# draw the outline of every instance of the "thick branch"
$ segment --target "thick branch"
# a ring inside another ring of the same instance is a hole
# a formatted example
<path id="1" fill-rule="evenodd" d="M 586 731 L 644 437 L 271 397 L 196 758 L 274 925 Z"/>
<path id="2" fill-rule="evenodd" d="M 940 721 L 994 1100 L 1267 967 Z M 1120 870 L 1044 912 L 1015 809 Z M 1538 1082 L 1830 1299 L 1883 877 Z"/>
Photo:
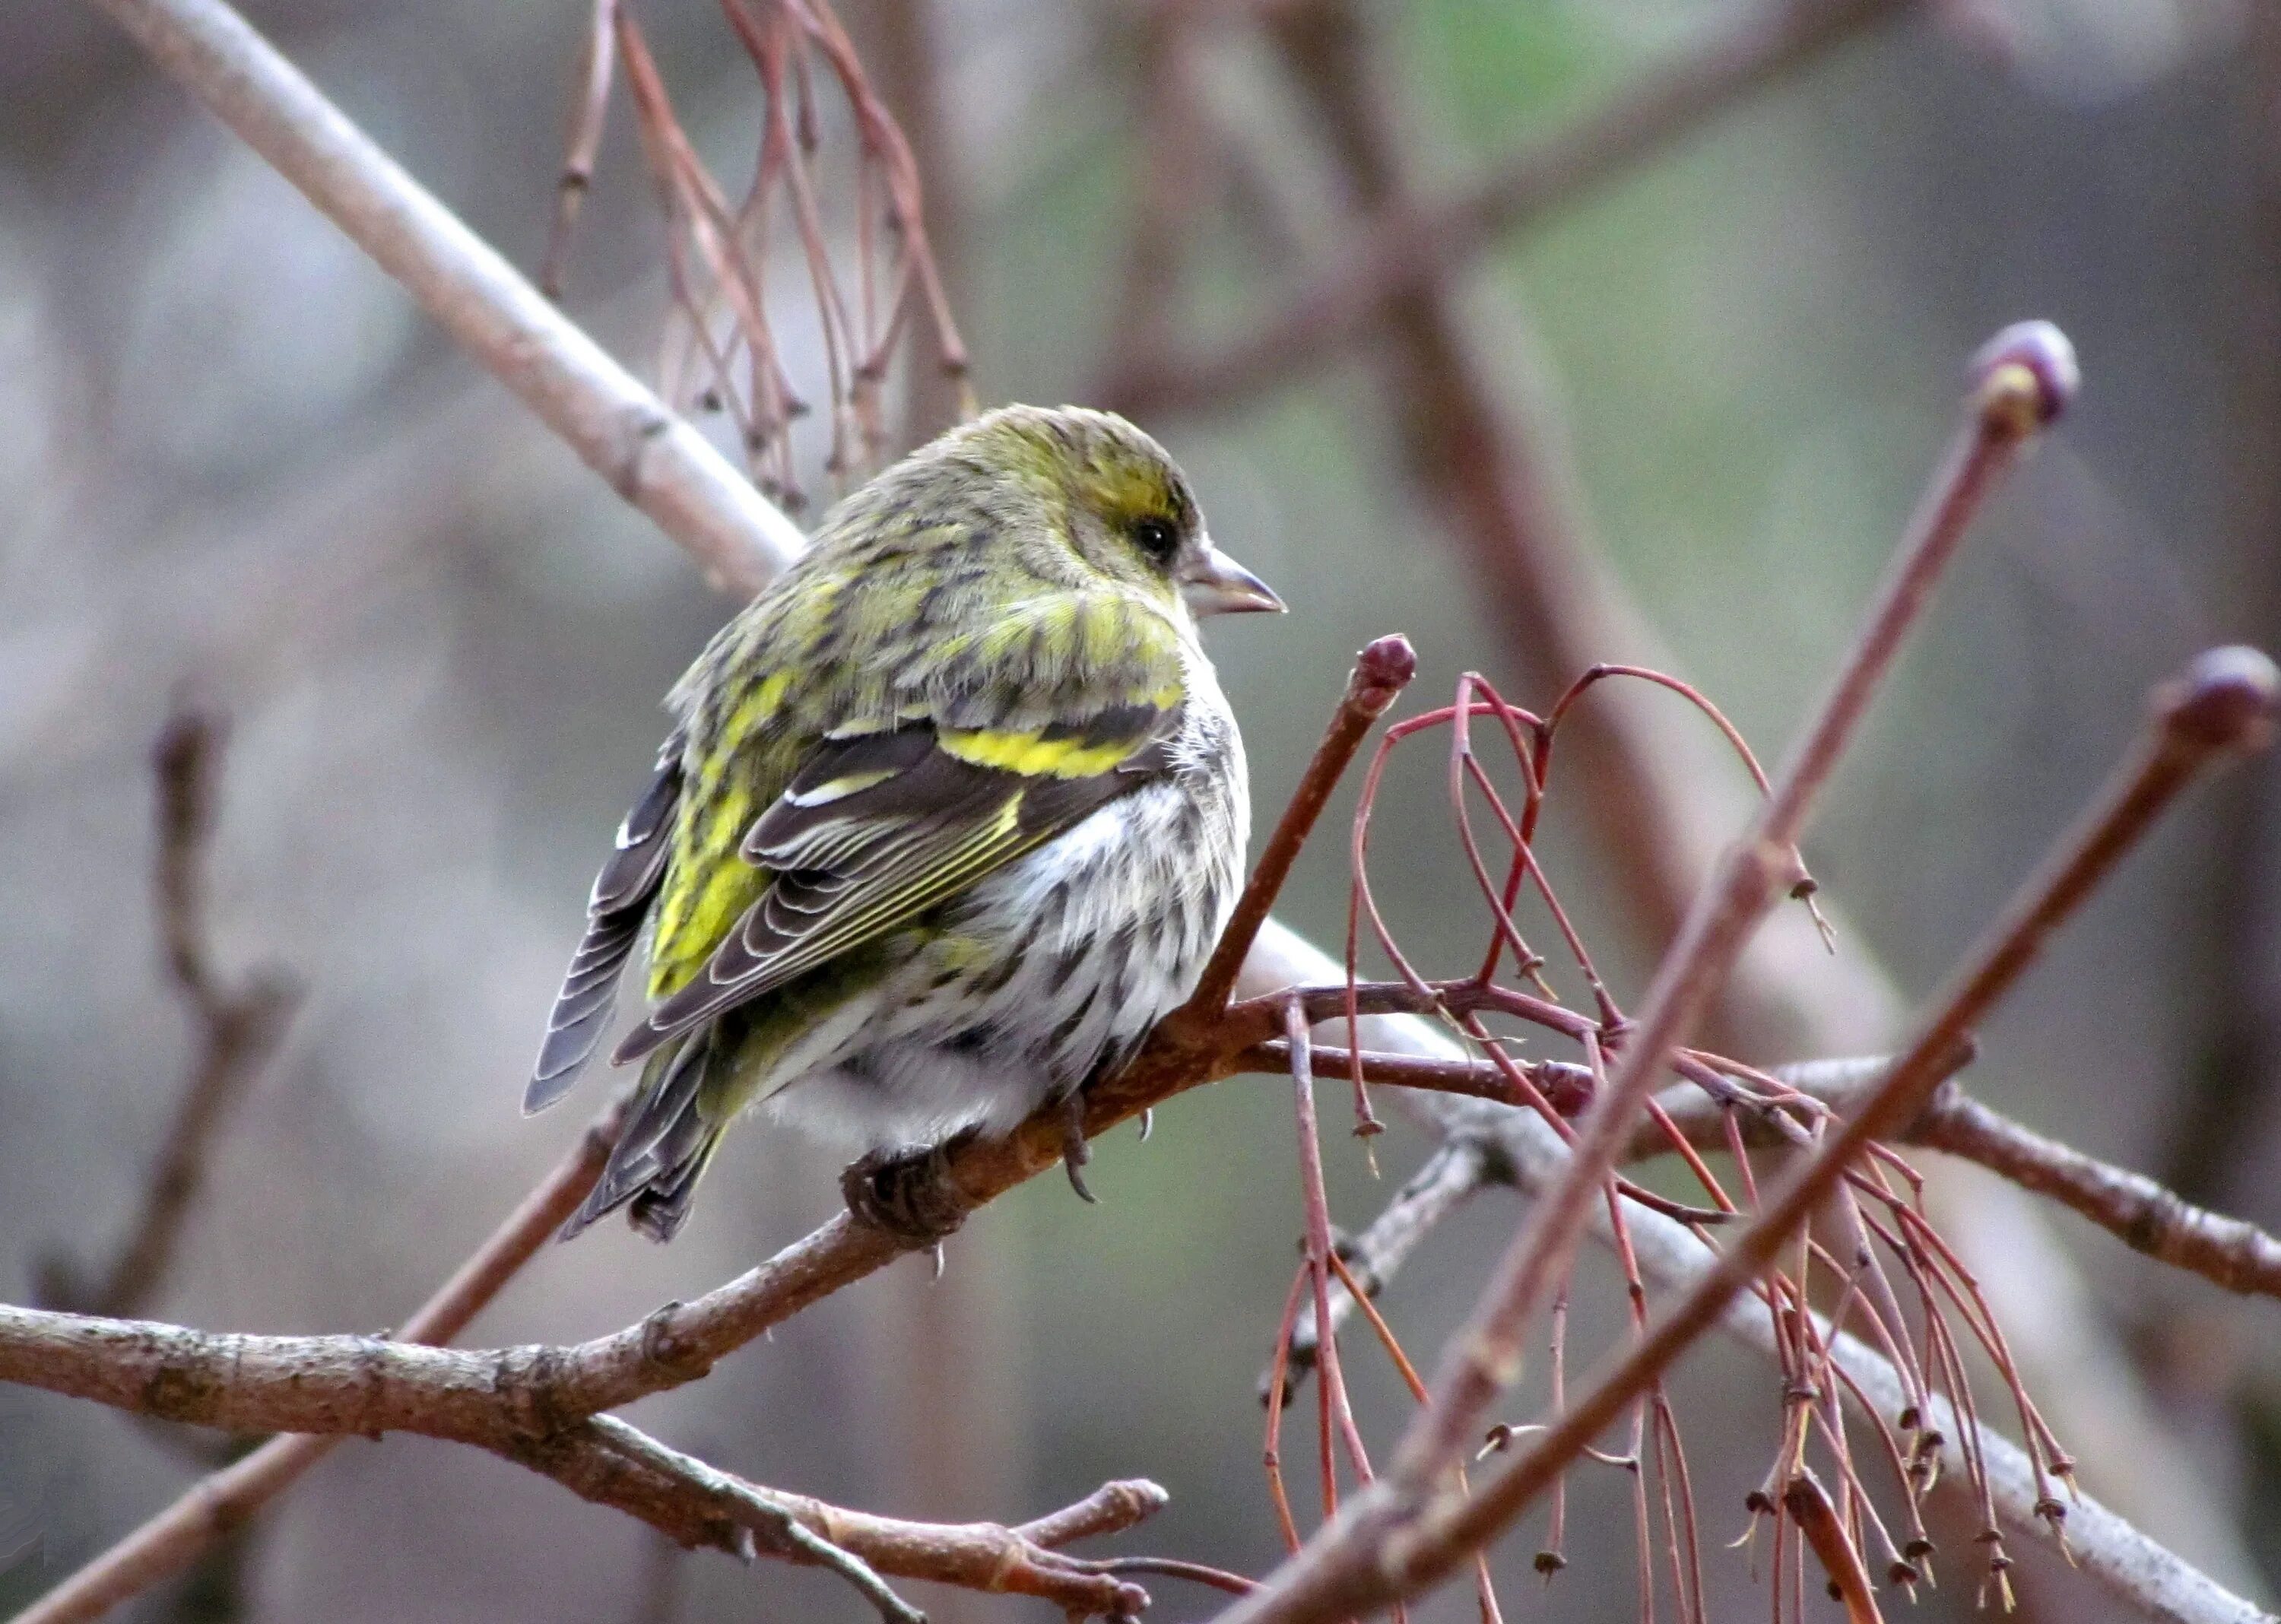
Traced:
<path id="1" fill-rule="evenodd" d="M 299 1435 L 274 1438 L 239 1461 L 209 1476 L 21 1613 L 13 1624 L 73 1624 L 99 1617 L 124 1601 L 184 1568 L 305 1473 L 343 1440 L 337 1435 Z M 559 1228 L 598 1179 L 618 1133 L 618 1108 L 613 1107 L 587 1129 L 567 1156 L 450 1279 L 406 1321 L 398 1334 L 406 1342 L 445 1342 L 456 1336 Z"/>
<path id="2" fill-rule="evenodd" d="M 691 427 L 546 300 L 509 264 L 367 137 L 298 70 L 221 0 L 95 0 L 159 62 L 310 199 L 617 491 L 699 561 L 716 585 L 749 595 L 802 548 L 801 534 Z"/>

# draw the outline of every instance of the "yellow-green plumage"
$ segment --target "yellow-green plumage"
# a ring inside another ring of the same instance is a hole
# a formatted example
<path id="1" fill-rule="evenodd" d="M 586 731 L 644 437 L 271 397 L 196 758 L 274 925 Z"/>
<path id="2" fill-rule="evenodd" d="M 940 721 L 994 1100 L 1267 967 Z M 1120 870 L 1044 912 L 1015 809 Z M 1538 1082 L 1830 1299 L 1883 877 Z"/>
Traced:
<path id="1" fill-rule="evenodd" d="M 723 628 L 669 698 L 679 725 L 600 878 L 526 1102 L 535 1110 L 563 1094 L 599 1036 L 618 971 L 649 924 L 648 1015 L 616 1053 L 649 1063 L 627 1133 L 576 1226 L 629 1202 L 638 1226 L 669 1235 L 727 1122 L 760 1098 L 869 1149 L 1007 1127 L 1122 1059 L 1193 980 L 1233 899 L 1248 821 L 1240 739 L 1196 637 L 1192 609 L 1280 607 L 1211 545 L 1183 477 L 1153 440 L 1108 414 L 1009 407 L 954 432 L 882 475 L 826 515 L 809 553 Z"/>

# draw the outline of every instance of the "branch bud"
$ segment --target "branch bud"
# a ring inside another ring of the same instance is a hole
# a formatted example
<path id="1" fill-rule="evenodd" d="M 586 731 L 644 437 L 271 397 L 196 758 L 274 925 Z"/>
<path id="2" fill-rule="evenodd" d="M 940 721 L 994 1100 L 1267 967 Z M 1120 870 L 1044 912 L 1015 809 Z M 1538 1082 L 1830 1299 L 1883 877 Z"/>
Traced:
<path id="1" fill-rule="evenodd" d="M 1349 679 L 1347 698 L 1349 705 L 1371 720 L 1382 714 L 1413 678 L 1417 669 L 1417 654 L 1406 637 L 1396 634 L 1378 638 L 1360 651 Z"/>
<path id="2" fill-rule="evenodd" d="M 2269 657 L 2254 648 L 2237 644 L 2209 650 L 2197 657 L 2181 675 L 2156 691 L 2153 708 L 2163 733 L 2181 743 L 2208 751 L 2252 752 L 2271 742 L 2277 703 L 2281 703 L 2281 674 Z"/>
<path id="3" fill-rule="evenodd" d="M 2081 380 L 2073 345 L 2060 329 L 2046 321 L 2028 321 L 1999 330 L 1976 355 L 1971 366 L 1974 406 L 1984 431 L 2014 442 L 2026 439 L 2060 416 L 2072 402 Z"/>

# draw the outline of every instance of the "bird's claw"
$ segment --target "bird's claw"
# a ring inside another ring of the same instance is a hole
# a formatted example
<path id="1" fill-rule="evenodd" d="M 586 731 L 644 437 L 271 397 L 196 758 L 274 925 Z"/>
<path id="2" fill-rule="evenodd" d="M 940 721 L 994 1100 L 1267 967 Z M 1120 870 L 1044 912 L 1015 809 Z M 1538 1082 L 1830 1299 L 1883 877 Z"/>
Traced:
<path id="1" fill-rule="evenodd" d="M 932 1247 L 962 1226 L 968 1209 L 965 1200 L 947 1176 L 951 1144 L 890 1147 L 870 1153 L 844 1168 L 839 1184 L 846 1203 L 854 1218 L 913 1247 Z"/>
<path id="2" fill-rule="evenodd" d="M 1092 1153 L 1084 1132 L 1085 1103 L 1082 1092 L 1071 1092 L 1062 1106 L 1063 1161 L 1070 1183 L 1078 1195 L 1089 1204 L 1098 1204 L 1098 1198 L 1090 1191 L 1081 1171 L 1091 1159 Z"/>

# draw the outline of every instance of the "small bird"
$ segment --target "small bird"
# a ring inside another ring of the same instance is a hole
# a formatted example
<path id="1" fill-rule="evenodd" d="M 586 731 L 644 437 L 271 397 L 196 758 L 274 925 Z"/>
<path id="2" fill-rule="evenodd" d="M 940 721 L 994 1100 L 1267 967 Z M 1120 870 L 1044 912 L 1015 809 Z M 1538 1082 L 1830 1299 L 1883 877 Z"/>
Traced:
<path id="1" fill-rule="evenodd" d="M 1065 1161 L 1082 1195 L 1081 1089 L 1119 1067 L 1193 986 L 1239 893 L 1250 816 L 1242 741 L 1197 633 L 1197 615 L 1284 607 L 1272 590 L 1213 545 L 1187 480 L 1157 442 L 1122 418 L 1094 410 L 1009 406 L 956 429 L 879 475 L 827 513 L 808 551 L 719 632 L 668 697 L 675 724 L 599 877 L 523 1103 L 528 1114 L 563 1097 L 601 1040 L 624 963 L 648 932 L 647 1013 L 613 1056 L 646 1067 L 607 1166 L 564 1236 L 623 1206 L 636 1229 L 662 1241 L 677 1233 L 726 1128 L 750 1106 L 858 1153 L 841 1186 L 857 1216 L 910 1240 L 933 1240 L 956 1221 L 938 1179 L 945 1147 L 970 1135 L 1002 1136 L 1047 1102 L 1069 1104 Z"/>

